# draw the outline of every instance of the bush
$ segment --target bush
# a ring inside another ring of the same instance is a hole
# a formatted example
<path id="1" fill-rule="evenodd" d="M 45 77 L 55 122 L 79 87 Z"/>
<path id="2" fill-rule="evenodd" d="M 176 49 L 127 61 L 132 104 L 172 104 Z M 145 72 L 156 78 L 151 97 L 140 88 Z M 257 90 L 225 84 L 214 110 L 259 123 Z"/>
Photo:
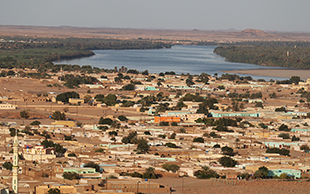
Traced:
<path id="1" fill-rule="evenodd" d="M 285 173 L 281 173 L 283 174 L 280 174 L 279 178 L 282 179 L 288 179 L 292 178 Z"/>
<path id="2" fill-rule="evenodd" d="M 66 120 L 66 116 L 65 113 L 61 113 L 60 111 L 55 111 L 52 116 L 52 119 L 57 120 Z"/>
<path id="3" fill-rule="evenodd" d="M 74 172 L 73 173 L 71 172 L 64 172 L 63 174 L 63 178 L 66 179 L 71 180 L 75 179 L 79 179 L 80 178 L 78 174 Z"/>
<path id="4" fill-rule="evenodd" d="M 164 121 L 163 121 L 159 123 L 159 126 L 169 126 L 169 123 Z"/>
<path id="5" fill-rule="evenodd" d="M 2 167 L 8 170 L 12 170 L 13 164 L 10 162 L 4 162 L 2 165 Z"/>
<path id="6" fill-rule="evenodd" d="M 28 111 L 25 110 L 20 112 L 20 117 L 26 119 L 28 119 L 30 116 L 28 112 Z"/>
<path id="7" fill-rule="evenodd" d="M 290 135 L 287 133 L 281 133 L 277 136 L 282 138 L 285 139 L 290 139 Z"/>
<path id="8" fill-rule="evenodd" d="M 268 172 L 269 172 L 268 168 L 267 168 L 264 166 L 260 167 L 256 172 L 255 170 L 254 177 L 257 178 L 262 178 L 263 179 L 268 177 Z"/>
<path id="9" fill-rule="evenodd" d="M 291 129 L 289 129 L 287 125 L 283 124 L 279 127 L 279 129 L 277 130 L 282 131 L 291 131 Z"/>
<path id="10" fill-rule="evenodd" d="M 155 169 L 151 167 L 149 167 L 149 169 L 148 167 L 142 177 L 144 180 L 145 178 L 152 179 L 157 179 L 158 178 L 154 171 Z"/>
<path id="11" fill-rule="evenodd" d="M 309 146 L 305 145 L 301 145 L 303 146 L 300 146 L 300 149 L 305 151 L 309 151 L 310 150 Z"/>
<path id="12" fill-rule="evenodd" d="M 221 157 L 219 160 L 219 162 L 222 166 L 227 167 L 235 167 L 235 166 L 237 163 L 235 160 L 229 157 L 223 156 L 225 157 Z"/>
<path id="13" fill-rule="evenodd" d="M 148 142 L 144 139 L 142 139 L 138 141 L 138 145 L 137 148 L 138 152 L 144 153 L 148 152 L 149 148 Z"/>
<path id="14" fill-rule="evenodd" d="M 40 125 L 41 123 L 42 122 L 35 120 L 37 121 L 33 121 L 32 123 L 29 124 L 32 125 Z"/>
<path id="15" fill-rule="evenodd" d="M 124 115 L 120 115 L 119 117 L 118 115 L 118 119 L 121 121 L 128 121 L 128 118 L 125 116 Z"/>
<path id="16" fill-rule="evenodd" d="M 197 137 L 193 139 L 193 143 L 194 142 L 204 143 L 204 139 L 201 137 Z"/>
<path id="17" fill-rule="evenodd" d="M 57 95 L 56 100 L 57 101 L 61 101 L 67 103 L 69 102 L 69 98 L 80 98 L 79 94 L 73 91 L 72 92 L 68 92 Z"/>
<path id="18" fill-rule="evenodd" d="M 109 118 L 102 119 L 104 118 L 102 117 L 100 117 L 99 122 L 99 124 L 103 124 L 112 125 L 113 124 L 113 120 Z"/>
<path id="19" fill-rule="evenodd" d="M 84 164 L 84 168 L 85 167 L 95 168 L 96 172 L 100 172 L 100 166 L 97 164 L 93 162 L 88 162 L 90 163 Z"/>
<path id="20" fill-rule="evenodd" d="M 282 108 L 277 108 L 276 107 L 275 112 L 286 112 L 286 108 L 284 107 L 280 107 Z"/>
<path id="21" fill-rule="evenodd" d="M 214 171 L 209 169 L 208 167 L 204 166 L 203 165 L 202 170 L 199 170 L 194 172 L 194 176 L 195 176 L 199 179 L 204 179 L 215 178 L 219 178 L 219 175 Z"/>
<path id="22" fill-rule="evenodd" d="M 216 144 L 212 147 L 215 148 L 221 148 L 219 144 Z"/>
<path id="23" fill-rule="evenodd" d="M 171 139 L 175 139 L 176 135 L 176 133 L 172 133 L 170 137 L 168 138 Z"/>
<path id="24" fill-rule="evenodd" d="M 177 148 L 176 144 L 168 142 L 168 143 L 165 144 L 166 147 L 173 148 Z"/>
<path id="25" fill-rule="evenodd" d="M 75 153 L 72 153 L 68 154 L 68 157 L 76 157 L 76 154 Z"/>
<path id="26" fill-rule="evenodd" d="M 172 121 L 171 126 L 178 126 L 178 123 L 177 122 L 173 122 Z"/>
<path id="27" fill-rule="evenodd" d="M 234 156 L 234 152 L 233 154 L 234 150 L 233 149 L 227 146 L 223 147 L 222 146 L 221 150 L 224 155 Z"/>
<path id="28" fill-rule="evenodd" d="M 266 151 L 266 153 L 277 153 L 281 155 L 289 156 L 290 155 L 290 151 L 284 148 L 283 149 L 277 148 L 268 148 Z"/>
<path id="29" fill-rule="evenodd" d="M 162 168 L 169 172 L 170 171 L 174 172 L 174 173 L 178 171 L 180 167 L 178 166 L 179 165 L 166 163 L 162 165 Z"/>
<path id="30" fill-rule="evenodd" d="M 48 194 L 61 194 L 60 190 L 57 188 L 52 188 L 48 190 Z"/>
<path id="31" fill-rule="evenodd" d="M 123 90 L 134 90 L 135 89 L 135 85 L 131 84 L 129 84 L 127 85 L 122 87 Z"/>

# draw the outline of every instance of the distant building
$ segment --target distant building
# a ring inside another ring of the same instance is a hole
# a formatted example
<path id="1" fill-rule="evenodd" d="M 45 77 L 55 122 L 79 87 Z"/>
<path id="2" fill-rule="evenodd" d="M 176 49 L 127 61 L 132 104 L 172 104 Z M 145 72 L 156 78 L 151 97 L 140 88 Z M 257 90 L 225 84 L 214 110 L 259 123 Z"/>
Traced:
<path id="1" fill-rule="evenodd" d="M 84 99 L 76 98 L 69 98 L 69 103 L 74 104 L 83 104 L 84 103 Z"/>
<path id="2" fill-rule="evenodd" d="M 0 108 L 1 110 L 12 109 L 16 109 L 16 106 L 9 104 L 0 104 Z"/>
<path id="3" fill-rule="evenodd" d="M 34 146 L 28 145 L 26 145 L 23 149 L 23 157 L 26 159 L 24 160 L 39 161 L 47 159 L 52 159 L 56 158 L 55 152 L 56 154 L 56 149 L 54 148 L 46 148 L 42 145 L 38 145 L 33 147 Z"/>

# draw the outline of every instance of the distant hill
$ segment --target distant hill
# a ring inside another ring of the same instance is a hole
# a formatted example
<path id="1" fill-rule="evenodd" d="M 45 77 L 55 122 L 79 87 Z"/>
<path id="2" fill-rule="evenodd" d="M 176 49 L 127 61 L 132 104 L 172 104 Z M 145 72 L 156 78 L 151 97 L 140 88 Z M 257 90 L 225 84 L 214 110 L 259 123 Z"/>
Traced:
<path id="1" fill-rule="evenodd" d="M 264 32 L 264 31 L 256 29 L 248 29 L 238 32 L 238 36 L 256 37 L 275 37 L 276 35 Z"/>

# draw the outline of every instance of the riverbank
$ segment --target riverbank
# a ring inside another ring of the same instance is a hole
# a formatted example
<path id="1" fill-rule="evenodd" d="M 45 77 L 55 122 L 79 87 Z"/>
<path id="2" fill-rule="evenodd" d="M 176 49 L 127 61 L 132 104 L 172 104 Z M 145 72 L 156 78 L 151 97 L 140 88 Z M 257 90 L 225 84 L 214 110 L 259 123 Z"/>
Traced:
<path id="1" fill-rule="evenodd" d="M 292 76 L 299 76 L 303 79 L 307 79 L 310 78 L 310 70 L 292 69 L 246 69 L 244 70 L 237 70 L 227 71 L 223 71 L 224 73 L 235 74 L 241 74 L 252 75 L 261 76 L 278 77 L 285 77 L 289 78 Z"/>

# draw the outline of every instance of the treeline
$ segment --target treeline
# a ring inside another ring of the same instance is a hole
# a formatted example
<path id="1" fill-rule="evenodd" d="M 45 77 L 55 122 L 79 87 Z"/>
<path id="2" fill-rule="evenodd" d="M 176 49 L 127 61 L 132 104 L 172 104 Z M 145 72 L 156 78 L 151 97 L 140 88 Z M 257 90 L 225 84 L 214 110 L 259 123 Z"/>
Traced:
<path id="1" fill-rule="evenodd" d="M 249 45 L 245 46 L 220 46 L 214 49 L 214 53 L 226 58 L 228 61 L 235 62 L 248 63 L 261 65 L 266 66 L 272 66 L 292 68 L 310 69 L 310 45 L 305 43 L 303 47 L 295 47 L 284 45 L 280 46 L 282 45 L 272 46 L 276 43 L 272 42 L 271 41 L 271 45 L 257 46 L 253 46 Z M 309 47 L 306 46 L 309 45 Z"/>
<path id="2" fill-rule="evenodd" d="M 52 61 L 85 57 L 94 55 L 93 50 L 116 49 L 150 49 L 171 48 L 172 44 L 160 42 L 156 42 L 151 40 L 136 39 L 130 40 L 102 39 L 92 38 L 67 38 L 63 39 L 53 38 L 40 38 L 18 37 L 0 37 L 0 38 L 5 40 L 0 43 L 0 68 L 5 68 L 9 69 L 16 68 L 28 68 L 41 70 L 41 72 L 49 70 L 56 72 L 60 70 L 61 68 L 66 71 L 72 71 L 81 70 L 81 66 L 61 65 L 55 66 Z M 93 68 L 87 68 L 88 70 Z"/>
<path id="3" fill-rule="evenodd" d="M 57 38 L 29 38 L 23 37 L 25 38 L 17 37 L 0 37 L 6 40 L 14 40 L 14 42 L 7 41 L 0 43 L 0 50 L 24 49 L 37 48 L 55 48 L 62 49 L 60 48 L 79 50 L 89 50 L 122 49 L 154 49 L 167 48 L 171 48 L 172 44 L 160 42 L 156 42 L 151 40 L 138 39 L 126 40 L 111 39 L 89 38 L 67 38 L 63 39 Z"/>

